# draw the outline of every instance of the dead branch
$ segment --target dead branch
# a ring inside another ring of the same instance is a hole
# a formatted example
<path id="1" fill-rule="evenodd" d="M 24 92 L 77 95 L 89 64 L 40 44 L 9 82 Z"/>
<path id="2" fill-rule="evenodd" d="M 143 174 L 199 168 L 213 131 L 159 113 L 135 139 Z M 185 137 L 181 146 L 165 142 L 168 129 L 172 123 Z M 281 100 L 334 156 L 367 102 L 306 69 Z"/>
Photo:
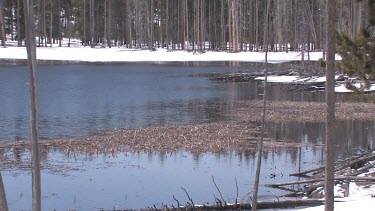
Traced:
<path id="1" fill-rule="evenodd" d="M 216 183 L 213 176 L 211 177 L 214 184 L 220 195 L 221 199 L 224 203 L 224 205 L 228 205 L 227 204 L 223 197 L 221 192 Z"/>
<path id="2" fill-rule="evenodd" d="M 181 187 L 182 190 L 184 191 L 188 198 L 191 203 L 191 204 L 194 208 L 195 205 L 192 199 L 188 193 L 185 188 Z"/>
<path id="3" fill-rule="evenodd" d="M 265 186 L 276 188 L 281 186 L 292 185 L 303 184 L 319 182 L 324 181 L 324 178 L 316 178 L 318 179 L 313 179 L 300 181 L 296 181 L 280 183 L 268 184 Z M 335 178 L 335 181 L 341 181 L 345 180 L 352 181 L 375 181 L 375 177 L 366 177 L 348 176 L 340 176 Z"/>

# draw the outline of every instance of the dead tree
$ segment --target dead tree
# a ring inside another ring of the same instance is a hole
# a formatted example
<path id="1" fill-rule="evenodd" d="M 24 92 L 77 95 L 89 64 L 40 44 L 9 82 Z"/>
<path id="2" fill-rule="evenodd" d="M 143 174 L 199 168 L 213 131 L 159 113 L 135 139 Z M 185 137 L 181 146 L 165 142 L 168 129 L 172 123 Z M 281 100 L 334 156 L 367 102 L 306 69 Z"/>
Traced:
<path id="1" fill-rule="evenodd" d="M 262 115 L 261 130 L 261 135 L 258 144 L 257 150 L 258 154 L 257 159 L 257 166 L 255 179 L 252 206 L 252 210 L 255 211 L 257 210 L 257 199 L 259 183 L 260 175 L 261 164 L 263 147 L 263 143 L 265 124 L 266 108 L 267 86 L 268 66 L 267 61 L 268 63 L 268 29 L 270 5 L 271 4 L 270 0 L 268 0 L 267 3 L 265 27 L 264 37 L 265 43 L 264 42 L 265 48 L 265 67 L 266 65 L 265 73 L 265 77 L 264 86 Z"/>
<path id="2" fill-rule="evenodd" d="M 31 152 L 32 182 L 32 211 L 41 211 L 41 185 L 40 164 L 39 145 L 38 141 L 39 137 L 38 124 L 38 103 L 37 84 L 37 80 L 36 51 L 35 30 L 34 11 L 33 6 L 34 4 L 33 0 L 24 0 L 25 19 L 26 31 L 26 43 L 28 59 L 28 64 L 30 72 L 30 98 L 31 106 L 30 104 L 31 113 L 30 111 L 31 117 L 30 116 L 31 124 L 31 132 L 32 148 Z"/>
<path id="3" fill-rule="evenodd" d="M 334 79 L 335 75 L 335 56 L 336 22 L 336 0 L 327 0 L 327 15 L 328 19 L 327 24 L 327 55 L 326 78 L 326 105 L 327 103 L 326 112 L 326 157 L 325 182 L 325 211 L 334 211 L 334 172 L 335 150 L 335 141 L 334 137 L 335 123 L 335 93 L 334 89 L 335 83 Z"/>

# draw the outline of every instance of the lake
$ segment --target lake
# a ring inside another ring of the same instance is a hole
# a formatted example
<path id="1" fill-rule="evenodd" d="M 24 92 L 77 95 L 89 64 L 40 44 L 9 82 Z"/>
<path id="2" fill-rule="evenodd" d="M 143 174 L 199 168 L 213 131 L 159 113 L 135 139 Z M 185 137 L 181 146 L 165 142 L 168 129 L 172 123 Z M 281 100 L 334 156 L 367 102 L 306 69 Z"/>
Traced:
<path id="1" fill-rule="evenodd" d="M 38 66 L 39 88 L 40 124 L 41 138 L 83 136 L 99 130 L 144 127 L 153 125 L 207 123 L 225 120 L 225 108 L 217 106 L 217 102 L 262 99 L 262 90 L 261 82 L 237 83 L 222 83 L 214 82 L 205 77 L 190 77 L 195 74 L 249 71 L 261 71 L 260 67 L 251 64 L 241 63 L 235 65 L 226 63 L 168 63 L 162 64 L 140 63 L 112 65 L 80 64 L 47 66 Z M 239 187 L 239 200 L 248 201 L 253 184 L 256 151 L 242 153 L 230 152 L 219 154 L 208 153 L 194 154 L 188 152 L 166 153 L 67 154 L 60 151 L 50 151 L 42 154 L 42 182 L 43 210 L 90 210 L 122 208 L 135 209 L 155 206 L 160 207 L 162 203 L 177 206 L 175 198 L 182 204 L 187 203 L 187 197 L 181 187 L 185 188 L 196 204 L 214 203 L 215 197 L 221 198 L 212 181 L 213 176 L 222 193 L 225 200 L 233 202 L 236 197 L 236 179 Z M 22 140 L 29 138 L 29 84 L 27 67 L 23 66 L 0 67 L 0 140 Z M 321 165 L 324 159 L 324 150 L 320 147 L 302 147 L 291 149 L 278 149 L 265 153 L 263 157 L 261 184 L 294 180 L 289 174 Z M 31 175 L 26 166 L 30 158 L 30 152 L 9 150 L 2 153 L 14 159 L 17 168 L 3 170 L 3 174 L 10 210 L 31 210 Z M 337 123 L 338 153 L 339 158 L 351 155 L 358 149 L 364 149 L 373 142 L 375 137 L 373 121 L 343 121 Z M 267 131 L 271 137 L 299 140 L 305 143 L 324 144 L 324 123 L 286 123 L 268 125 Z M 324 95 L 320 92 L 289 91 L 286 86 L 270 86 L 269 100 L 310 101 L 324 101 Z M 280 190 L 270 189 L 261 186 L 260 191 L 260 200 L 274 200 L 285 192 Z"/>

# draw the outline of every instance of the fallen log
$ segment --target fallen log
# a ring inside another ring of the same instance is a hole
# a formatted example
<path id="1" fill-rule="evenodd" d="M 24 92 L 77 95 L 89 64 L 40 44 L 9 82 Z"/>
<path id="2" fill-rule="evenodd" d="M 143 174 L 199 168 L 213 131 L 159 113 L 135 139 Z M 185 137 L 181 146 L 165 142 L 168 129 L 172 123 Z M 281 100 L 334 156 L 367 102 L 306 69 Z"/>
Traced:
<path id="1" fill-rule="evenodd" d="M 365 154 L 359 156 L 357 155 L 347 158 L 341 161 L 335 163 L 335 172 L 337 172 L 345 169 L 349 167 L 353 167 L 356 165 L 373 160 L 375 160 L 375 154 L 369 154 L 371 155 Z M 308 177 L 312 177 L 312 176 L 307 175 L 311 173 L 316 176 L 318 174 L 323 174 L 319 176 L 323 176 L 324 172 L 325 166 L 320 166 L 322 167 L 319 167 L 304 171 L 290 174 L 290 176 Z"/>
<path id="2" fill-rule="evenodd" d="M 324 181 L 324 178 L 316 178 L 318 179 L 313 179 L 300 181 L 296 181 L 280 183 L 268 184 L 264 186 L 268 187 L 277 188 L 281 186 L 292 185 L 303 184 L 319 182 Z M 340 177 L 335 177 L 334 181 L 371 181 L 375 181 L 375 177 L 366 177 L 348 176 L 338 176 Z"/>
<path id="3" fill-rule="evenodd" d="M 325 201 L 319 200 L 303 199 L 305 200 L 288 200 L 282 201 L 262 202 L 258 202 L 257 205 L 257 209 L 270 209 L 285 208 L 308 207 L 323 205 Z M 179 208 L 174 207 L 170 208 L 170 207 L 157 208 L 153 208 L 143 209 L 142 210 L 162 211 L 169 210 L 179 211 L 183 211 L 190 210 L 188 211 L 213 210 L 235 210 L 242 209 L 251 210 L 251 203 L 245 203 L 241 204 L 233 204 L 220 206 L 214 205 L 210 206 L 206 205 L 196 206 L 191 206 L 177 207 Z"/>
<path id="4" fill-rule="evenodd" d="M 346 176 L 358 176 L 358 175 L 366 172 L 370 169 L 374 167 L 375 167 L 375 163 L 374 163 L 367 165 L 357 170 L 356 170 Z"/>

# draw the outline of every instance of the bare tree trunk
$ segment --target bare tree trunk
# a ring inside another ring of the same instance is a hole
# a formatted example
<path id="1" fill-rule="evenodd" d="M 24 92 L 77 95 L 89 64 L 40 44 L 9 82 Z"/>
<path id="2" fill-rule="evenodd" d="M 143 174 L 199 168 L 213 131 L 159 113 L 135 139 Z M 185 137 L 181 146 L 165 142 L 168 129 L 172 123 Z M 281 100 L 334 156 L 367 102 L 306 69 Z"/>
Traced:
<path id="1" fill-rule="evenodd" d="M 52 35 L 53 29 L 52 31 L 53 27 L 53 11 L 52 13 L 53 9 L 52 11 L 53 5 L 53 1 L 51 1 L 50 8 L 51 6 L 50 17 L 50 34 L 49 32 L 50 36 L 49 37 L 50 47 L 52 47 Z"/>
<path id="2" fill-rule="evenodd" d="M 95 17 L 94 13 L 95 15 L 95 0 L 90 0 L 90 44 L 91 48 L 94 48 L 95 46 Z"/>
<path id="3" fill-rule="evenodd" d="M 105 48 L 106 48 L 107 40 L 108 37 L 107 36 L 108 33 L 107 28 L 107 10 L 108 0 L 104 0 L 104 38 L 102 42 L 102 46 L 100 47 Z"/>
<path id="4" fill-rule="evenodd" d="M 86 32 L 86 0 L 84 0 L 83 3 L 84 7 L 83 16 L 83 39 L 82 41 L 85 47 L 87 45 Z"/>
<path id="5" fill-rule="evenodd" d="M 260 175 L 263 148 L 264 131 L 265 127 L 266 106 L 267 88 L 268 67 L 268 38 L 269 10 L 271 2 L 268 0 L 267 3 L 265 27 L 264 35 L 265 41 L 264 45 L 267 45 L 265 48 L 265 67 L 266 65 L 265 76 L 264 86 L 263 97 L 262 120 L 261 127 L 261 135 L 258 142 L 257 153 L 258 153 L 257 158 L 257 167 L 256 171 L 254 187 L 252 203 L 252 211 L 256 211 L 257 209 L 257 200 Z"/>
<path id="6" fill-rule="evenodd" d="M 150 49 L 153 50 L 154 50 L 154 1 L 152 0 L 150 0 L 150 27 L 149 25 L 150 29 Z"/>
<path id="7" fill-rule="evenodd" d="M 3 19 L 3 1 L 1 0 L 0 3 L 0 26 L 1 34 L 2 44 L 5 49 L 6 47 L 6 39 Z"/>
<path id="8" fill-rule="evenodd" d="M 16 21 L 17 19 L 16 28 L 17 33 L 16 37 L 18 45 L 18 47 L 21 47 L 22 46 L 21 29 L 20 30 L 21 26 L 20 18 L 21 16 L 21 1 L 23 0 L 17 0 L 17 14 Z"/>
<path id="9" fill-rule="evenodd" d="M 335 96 L 334 85 L 335 63 L 335 43 L 336 21 L 336 0 L 327 0 L 327 15 L 328 19 L 327 28 L 327 49 L 326 88 L 326 102 L 327 106 L 326 111 L 327 112 L 326 117 L 326 157 L 325 182 L 325 211 L 334 211 L 334 172 L 335 150 L 335 140 L 334 136 L 335 124 Z"/>
<path id="10" fill-rule="evenodd" d="M 59 43 L 59 47 L 62 47 L 62 40 L 61 25 L 60 19 L 61 17 L 61 0 L 58 0 L 58 12 L 57 10 L 58 16 L 58 35 Z"/>
<path id="11" fill-rule="evenodd" d="M 38 104 L 37 81 L 37 77 L 36 54 L 35 31 L 34 11 L 33 6 L 33 0 L 24 0 L 25 14 L 25 18 L 27 46 L 28 63 L 30 71 L 30 97 L 31 103 L 30 110 L 31 129 L 32 149 L 31 153 L 32 167 L 32 211 L 41 211 L 41 183 L 40 164 L 39 145 L 38 141 L 39 137 L 38 124 Z"/>
<path id="12" fill-rule="evenodd" d="M 37 211 L 41 210 L 41 193 L 40 170 L 40 161 L 38 141 L 39 137 L 38 126 L 38 110 L 37 87 L 36 60 L 36 53 L 35 32 L 33 10 L 33 0 L 25 0 L 25 13 L 27 41 L 27 46 L 28 60 L 30 72 L 30 82 L 31 112 L 31 124 L 32 146 L 32 179 L 33 207 L 33 211 Z"/>
<path id="13" fill-rule="evenodd" d="M 8 211 L 8 205 L 7 203 L 6 194 L 2 178 L 1 171 L 0 174 L 0 210 L 3 211 Z"/>
<path id="14" fill-rule="evenodd" d="M 259 38 L 258 40 L 259 32 L 259 0 L 256 0 L 255 3 L 256 10 L 255 13 L 255 46 L 256 44 L 255 48 L 258 53 L 259 51 Z"/>

